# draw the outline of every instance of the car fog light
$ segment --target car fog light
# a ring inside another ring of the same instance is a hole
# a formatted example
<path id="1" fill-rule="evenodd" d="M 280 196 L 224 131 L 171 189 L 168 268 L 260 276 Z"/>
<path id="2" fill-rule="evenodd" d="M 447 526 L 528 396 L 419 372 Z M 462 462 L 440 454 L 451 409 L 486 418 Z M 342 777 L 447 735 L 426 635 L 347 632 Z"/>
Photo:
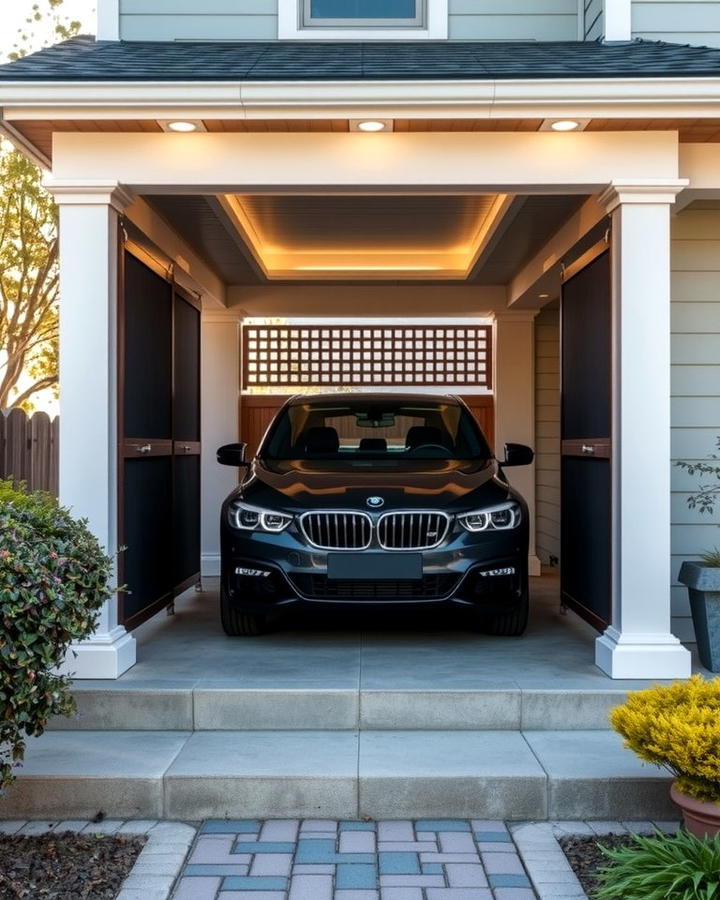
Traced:
<path id="1" fill-rule="evenodd" d="M 489 577 L 508 576 L 513 575 L 517 572 L 514 567 L 507 567 L 503 568 L 500 568 L 489 570 L 479 572 L 480 577 Z"/>
<path id="2" fill-rule="evenodd" d="M 265 578 L 270 576 L 271 572 L 267 570 L 263 570 L 241 567 L 236 567 L 235 574 L 248 577 L 260 577 Z"/>

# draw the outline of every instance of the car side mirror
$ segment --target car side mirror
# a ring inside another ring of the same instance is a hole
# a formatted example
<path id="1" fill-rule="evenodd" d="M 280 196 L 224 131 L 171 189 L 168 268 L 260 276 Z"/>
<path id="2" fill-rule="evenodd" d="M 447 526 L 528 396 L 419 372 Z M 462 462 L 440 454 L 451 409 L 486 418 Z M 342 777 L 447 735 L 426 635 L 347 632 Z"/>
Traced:
<path id="1" fill-rule="evenodd" d="M 534 453 L 532 449 L 526 445 L 514 443 L 505 443 L 505 460 L 500 464 L 504 467 L 524 466 L 531 464 L 534 458 Z"/>
<path id="2" fill-rule="evenodd" d="M 217 451 L 217 462 L 222 465 L 238 467 L 248 466 L 249 462 L 245 458 L 245 454 L 247 447 L 247 443 L 231 443 L 220 447 Z"/>

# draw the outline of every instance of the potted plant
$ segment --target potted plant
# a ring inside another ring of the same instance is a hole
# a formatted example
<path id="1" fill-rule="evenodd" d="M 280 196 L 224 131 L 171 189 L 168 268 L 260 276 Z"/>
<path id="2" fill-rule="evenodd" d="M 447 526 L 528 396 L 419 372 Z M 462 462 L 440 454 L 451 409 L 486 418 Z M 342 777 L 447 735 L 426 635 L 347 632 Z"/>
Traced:
<path id="1" fill-rule="evenodd" d="M 695 674 L 687 681 L 655 686 L 647 690 L 631 693 L 625 704 L 613 709 L 610 715 L 611 725 L 625 738 L 625 745 L 643 760 L 667 769 L 675 776 L 670 795 L 681 809 L 687 830 L 698 837 L 713 836 L 720 833 L 720 679 L 706 680 Z"/>
<path id="2" fill-rule="evenodd" d="M 678 578 L 680 582 L 688 587 L 691 610 L 701 664 L 713 672 L 720 672 L 720 550 L 716 549 L 701 554 L 700 561 L 687 561 L 682 564 Z M 699 510 L 701 515 L 713 515 L 716 501 L 720 498 L 720 469 L 718 454 L 710 456 L 710 462 L 695 462 L 679 461 L 675 464 L 692 476 L 697 475 L 702 479 L 697 492 L 688 496 L 688 508 Z M 716 444 L 720 450 L 720 437 Z"/>

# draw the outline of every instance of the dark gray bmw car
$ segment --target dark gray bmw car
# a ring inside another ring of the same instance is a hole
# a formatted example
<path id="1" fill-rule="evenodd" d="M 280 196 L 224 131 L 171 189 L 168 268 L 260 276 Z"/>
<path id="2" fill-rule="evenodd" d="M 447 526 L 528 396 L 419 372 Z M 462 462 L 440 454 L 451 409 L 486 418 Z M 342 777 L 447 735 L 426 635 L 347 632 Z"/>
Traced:
<path id="1" fill-rule="evenodd" d="M 504 468 L 532 463 L 533 451 L 524 445 L 507 444 L 503 462 L 497 461 L 473 415 L 458 397 L 416 394 L 337 394 L 292 397 L 278 412 L 263 439 L 254 460 L 245 460 L 245 444 L 230 444 L 218 449 L 218 462 L 246 469 L 241 482 L 224 502 L 221 515 L 221 612 L 223 628 L 230 635 L 260 635 L 273 614 L 290 607 L 342 606 L 405 607 L 412 604 L 441 606 L 456 605 L 473 608 L 487 632 L 503 635 L 519 635 L 525 630 L 528 614 L 528 510 L 523 498 L 506 482 Z"/>

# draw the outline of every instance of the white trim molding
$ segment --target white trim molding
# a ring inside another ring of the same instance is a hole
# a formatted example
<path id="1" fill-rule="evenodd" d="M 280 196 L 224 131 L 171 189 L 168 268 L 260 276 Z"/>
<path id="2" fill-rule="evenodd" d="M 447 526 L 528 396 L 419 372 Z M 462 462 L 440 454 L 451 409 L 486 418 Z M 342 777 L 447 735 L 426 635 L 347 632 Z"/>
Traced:
<path id="1" fill-rule="evenodd" d="M 604 41 L 629 41 L 632 37 L 631 12 L 632 0 L 604 0 Z"/>
<path id="2" fill-rule="evenodd" d="M 426 7 L 423 26 L 411 25 L 404 27 L 364 27 L 360 26 L 334 27 L 302 26 L 302 12 L 303 0 L 278 0 L 278 36 L 280 40 L 346 41 L 382 41 L 445 40 L 448 36 L 448 0 L 424 0 Z"/>
<path id="3" fill-rule="evenodd" d="M 610 213 L 623 203 L 646 204 L 674 204 L 677 195 L 687 187 L 690 183 L 689 179 L 679 178 L 680 179 L 649 180 L 645 182 L 641 181 L 615 180 L 598 196 L 599 203 Z"/>
<path id="4" fill-rule="evenodd" d="M 97 40 L 108 40 L 116 41 L 120 39 L 120 0 L 97 0 L 97 31 L 96 29 Z"/>
<path id="5" fill-rule="evenodd" d="M 95 180 L 85 181 L 65 180 L 55 179 L 48 176 L 43 179 L 43 186 L 55 199 L 56 203 L 66 205 L 98 205 L 109 206 L 121 215 L 134 202 L 134 195 L 127 189 L 116 182 Z"/>

